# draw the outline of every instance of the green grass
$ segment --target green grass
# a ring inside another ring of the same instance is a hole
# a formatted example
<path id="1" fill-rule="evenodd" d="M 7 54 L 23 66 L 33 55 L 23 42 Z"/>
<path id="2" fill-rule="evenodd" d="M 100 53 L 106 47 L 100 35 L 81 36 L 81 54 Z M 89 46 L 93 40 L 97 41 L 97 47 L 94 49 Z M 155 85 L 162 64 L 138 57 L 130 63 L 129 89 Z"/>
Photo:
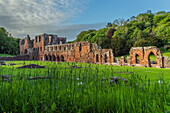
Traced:
<path id="1" fill-rule="evenodd" d="M 164 57 L 170 57 L 170 52 L 164 52 L 162 53 Z"/>
<path id="2" fill-rule="evenodd" d="M 78 113 L 85 112 L 99 112 L 128 113 L 164 113 L 169 111 L 170 103 L 170 83 L 169 85 L 170 77 L 170 69 L 147 68 L 139 67 L 117 66 L 101 65 L 82 63 L 66 63 L 34 61 L 14 61 L 12 62 L 8 61 L 6 66 L 0 66 L 0 75 L 11 75 L 12 81 L 8 82 L 0 81 L 0 112 L 60 112 L 58 113 L 69 112 L 73 113 L 80 112 Z M 122 83 L 120 84 L 110 84 L 110 76 L 117 76 L 125 78 L 129 80 L 127 84 Z M 46 66 L 46 69 L 17 69 L 15 68 L 23 65 L 32 64 L 30 63 Z M 27 80 L 27 77 L 36 77 L 38 76 L 43 76 L 52 77 L 52 79 L 34 80 Z M 101 81 L 103 77 L 107 77 L 109 79 L 103 82 Z M 84 68 L 70 68 L 70 66 L 75 66 L 82 67 Z M 17 65 L 12 66 L 8 65 L 11 63 L 16 63 Z M 23 80 L 20 80 L 22 76 Z"/>
<path id="3" fill-rule="evenodd" d="M 4 54 L 0 54 L 0 57 L 12 57 L 14 55 Z"/>

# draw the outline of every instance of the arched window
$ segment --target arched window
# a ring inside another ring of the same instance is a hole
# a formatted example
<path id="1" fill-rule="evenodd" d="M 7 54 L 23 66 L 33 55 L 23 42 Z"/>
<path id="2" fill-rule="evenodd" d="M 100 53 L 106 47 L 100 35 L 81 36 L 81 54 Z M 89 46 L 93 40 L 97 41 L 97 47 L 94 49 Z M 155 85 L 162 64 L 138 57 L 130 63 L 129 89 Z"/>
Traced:
<path id="1" fill-rule="evenodd" d="M 62 44 L 62 42 L 61 40 L 59 44 Z"/>
<path id="2" fill-rule="evenodd" d="M 106 64 L 108 61 L 108 56 L 105 54 L 104 60 Z"/>
<path id="3" fill-rule="evenodd" d="M 56 52 L 57 50 L 57 45 L 55 48 Z"/>
<path id="4" fill-rule="evenodd" d="M 24 51 L 24 54 L 27 54 L 28 52 L 26 48 Z"/>
<path id="5" fill-rule="evenodd" d="M 135 55 L 136 59 L 136 64 L 140 64 L 140 58 L 138 54 Z"/>
<path id="6" fill-rule="evenodd" d="M 37 43 L 38 39 L 37 41 L 37 36 L 36 36 L 35 40 Z"/>
<path id="7" fill-rule="evenodd" d="M 39 42 L 41 42 L 41 36 L 39 36 Z"/>
<path id="8" fill-rule="evenodd" d="M 99 62 L 99 56 L 100 55 L 96 54 L 96 62 Z"/>
<path id="9" fill-rule="evenodd" d="M 80 42 L 79 51 L 82 51 L 82 46 Z"/>

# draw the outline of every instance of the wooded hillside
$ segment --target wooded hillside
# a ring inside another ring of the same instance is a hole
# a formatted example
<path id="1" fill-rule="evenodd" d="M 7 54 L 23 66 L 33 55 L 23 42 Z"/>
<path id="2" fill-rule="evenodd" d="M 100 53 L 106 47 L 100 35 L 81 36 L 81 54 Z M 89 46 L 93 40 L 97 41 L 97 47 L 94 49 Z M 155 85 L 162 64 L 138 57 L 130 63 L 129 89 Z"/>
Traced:
<path id="1" fill-rule="evenodd" d="M 96 43 L 103 48 L 112 48 L 115 55 L 116 56 L 127 55 L 131 47 L 146 46 L 151 46 L 164 47 L 167 51 L 170 47 L 169 43 L 170 41 L 170 12 L 161 11 L 154 13 L 152 13 L 149 9 L 147 12 L 140 14 L 136 16 L 132 16 L 131 18 L 126 20 L 122 19 L 117 19 L 112 22 L 113 23 L 107 23 L 106 28 L 103 28 L 99 30 L 93 30 L 83 31 L 79 34 L 74 42 L 79 41 L 89 41 L 93 43 Z"/>
<path id="2" fill-rule="evenodd" d="M 19 54 L 19 41 L 20 39 L 19 38 L 15 38 L 10 35 L 6 30 L 6 29 L 1 27 L 0 30 L 0 53 L 4 54 L 8 54 L 15 55 Z"/>

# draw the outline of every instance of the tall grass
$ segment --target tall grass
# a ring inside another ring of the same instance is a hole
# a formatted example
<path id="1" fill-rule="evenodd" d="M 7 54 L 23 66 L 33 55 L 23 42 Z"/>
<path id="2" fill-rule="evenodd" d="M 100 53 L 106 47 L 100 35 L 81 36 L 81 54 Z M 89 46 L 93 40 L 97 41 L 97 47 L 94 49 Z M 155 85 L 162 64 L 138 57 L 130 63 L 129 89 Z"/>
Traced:
<path id="1" fill-rule="evenodd" d="M 0 67 L 0 75 L 6 74 L 11 75 L 12 82 L 6 82 L 2 80 L 0 83 L 0 112 L 51 112 L 68 112 L 72 113 L 81 112 L 97 112 L 130 113 L 164 113 L 169 111 L 170 101 L 170 86 L 168 82 L 164 78 L 160 76 L 157 80 L 151 80 L 146 77 L 143 77 L 135 73 L 128 73 L 133 70 L 127 69 L 125 70 L 117 69 L 114 66 L 98 65 L 79 63 L 67 63 L 45 62 L 31 62 L 14 62 L 21 64 L 14 66 L 8 66 Z M 17 66 L 22 65 L 30 64 L 31 63 L 37 63 L 40 65 L 46 65 L 47 68 L 43 69 L 16 69 Z M 109 77 L 111 76 L 119 76 L 129 79 L 128 83 L 122 82 L 118 84 L 111 84 Z M 34 80 L 28 80 L 27 77 L 36 77 L 38 76 L 45 76 L 52 77 L 52 79 Z M 70 66 L 78 66 L 84 68 L 70 68 Z M 106 77 L 109 79 L 102 82 L 102 77 Z M 19 79 L 22 77 L 24 79 Z"/>

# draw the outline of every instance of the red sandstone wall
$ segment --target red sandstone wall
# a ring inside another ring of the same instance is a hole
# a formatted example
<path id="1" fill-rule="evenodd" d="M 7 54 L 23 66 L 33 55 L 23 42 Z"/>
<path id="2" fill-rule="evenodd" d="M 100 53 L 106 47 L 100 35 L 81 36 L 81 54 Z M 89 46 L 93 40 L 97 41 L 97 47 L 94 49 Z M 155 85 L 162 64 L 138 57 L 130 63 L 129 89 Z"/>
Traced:
<path id="1" fill-rule="evenodd" d="M 44 52 L 44 56 L 48 56 L 49 59 L 47 60 L 51 60 L 50 58 L 53 56 L 56 60 L 54 61 L 58 61 L 57 60 L 57 56 L 58 58 L 59 56 L 61 60 L 61 56 L 65 57 L 64 58 L 64 61 L 69 62 L 80 62 L 97 63 L 102 63 L 100 64 L 109 63 L 113 63 L 114 59 L 113 54 L 111 49 L 99 49 L 97 45 L 96 44 L 92 44 L 86 41 L 80 41 L 82 42 L 78 42 L 71 44 L 55 45 L 47 46 L 45 51 Z M 99 62 L 96 62 L 96 54 L 99 54 L 100 56 L 101 57 Z M 105 60 L 105 55 L 107 55 L 107 63 Z"/>
<path id="2" fill-rule="evenodd" d="M 136 64 L 136 55 L 139 55 L 140 59 L 140 65 L 146 66 L 149 67 L 163 67 L 163 59 L 161 51 L 156 47 L 152 46 L 150 47 L 135 47 L 130 50 L 130 58 L 128 60 L 129 64 L 134 65 Z M 151 53 L 153 53 L 156 57 L 156 64 L 150 64 L 149 58 Z"/>

